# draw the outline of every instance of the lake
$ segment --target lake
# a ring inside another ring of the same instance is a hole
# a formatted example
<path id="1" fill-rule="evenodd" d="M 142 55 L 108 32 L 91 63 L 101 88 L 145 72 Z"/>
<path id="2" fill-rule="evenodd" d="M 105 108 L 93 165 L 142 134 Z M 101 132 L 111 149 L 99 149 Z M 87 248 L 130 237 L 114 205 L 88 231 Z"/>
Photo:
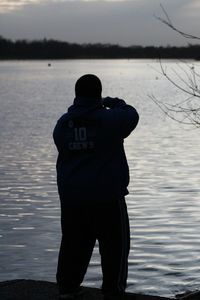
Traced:
<path id="1" fill-rule="evenodd" d="M 52 138 L 52 131 L 57 120 L 72 102 L 74 97 L 74 85 L 78 77 L 86 73 L 93 73 L 101 78 L 103 86 L 103 96 L 120 97 L 136 107 L 140 115 L 140 122 L 135 131 L 126 139 L 125 146 L 130 169 L 131 180 L 127 200 L 131 229 L 131 249 L 129 259 L 129 270 L 128 291 L 156 295 L 174 297 L 175 294 L 189 290 L 199 289 L 200 285 L 200 188 L 199 184 L 200 174 L 200 129 L 182 125 L 167 118 L 150 98 L 149 95 L 154 94 L 157 98 L 170 103 L 185 97 L 159 73 L 159 62 L 144 60 L 63 60 L 50 62 L 52 67 L 48 67 L 48 61 L 10 61 L 0 62 L 0 100 L 1 104 L 0 119 L 1 131 L 0 135 L 1 155 L 0 160 L 1 172 L 0 191 L 1 195 L 0 206 L 0 281 L 22 278 L 55 281 L 55 277 L 60 239 L 60 210 L 56 184 L 55 166 L 57 154 Z M 86 276 L 84 284 L 97 287 L 101 286 L 101 273 L 98 247 L 95 247 L 91 263 Z M 176 68 L 176 62 L 165 62 L 168 68 Z"/>

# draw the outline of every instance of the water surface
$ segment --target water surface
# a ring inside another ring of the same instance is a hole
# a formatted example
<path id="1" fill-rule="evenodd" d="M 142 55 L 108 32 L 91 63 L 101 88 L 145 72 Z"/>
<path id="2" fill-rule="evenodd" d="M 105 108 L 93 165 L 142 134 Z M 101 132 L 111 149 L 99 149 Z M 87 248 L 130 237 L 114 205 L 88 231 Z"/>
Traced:
<path id="1" fill-rule="evenodd" d="M 126 141 L 125 145 L 131 174 L 130 193 L 127 197 L 131 228 L 131 250 L 129 260 L 129 270 L 128 291 L 172 297 L 177 293 L 190 289 L 194 290 L 200 286 L 200 194 L 199 180 L 200 168 L 200 131 L 193 128 L 183 126 L 168 119 L 148 97 L 152 93 L 164 101 L 173 102 L 183 96 L 153 69 L 160 66 L 156 61 L 134 60 L 70 60 L 68 61 L 51 61 L 51 68 L 46 61 L 12 61 L 0 62 L 0 99 L 1 103 L 0 120 L 1 131 L 0 138 L 1 155 L 0 159 L 1 175 L 0 190 L 1 194 L 0 209 L 0 280 L 25 278 L 55 281 L 55 276 L 60 237 L 60 211 L 56 185 L 55 163 L 57 154 L 52 139 L 52 131 L 56 121 L 72 102 L 74 97 L 74 85 L 77 78 L 85 73 L 94 73 L 102 79 L 104 96 L 119 96 L 136 107 L 140 115 L 140 122 L 136 130 Z M 85 285 L 100 286 L 101 280 L 100 258 L 96 247 L 86 276 Z M 169 67 L 174 67 L 174 62 L 168 62 Z"/>

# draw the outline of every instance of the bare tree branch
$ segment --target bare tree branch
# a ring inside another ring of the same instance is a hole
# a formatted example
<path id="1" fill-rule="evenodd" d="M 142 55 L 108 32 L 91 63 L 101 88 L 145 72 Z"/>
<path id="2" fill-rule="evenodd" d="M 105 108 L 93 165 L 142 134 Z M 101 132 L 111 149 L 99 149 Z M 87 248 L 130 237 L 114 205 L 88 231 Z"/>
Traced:
<path id="1" fill-rule="evenodd" d="M 192 96 L 194 96 L 200 98 L 200 94 L 198 94 L 198 92 L 195 88 L 195 90 L 191 87 L 192 86 L 187 84 L 188 88 L 189 87 L 188 89 L 182 86 L 172 79 L 164 69 L 163 65 L 161 61 L 162 60 L 158 60 L 160 61 L 160 66 L 163 76 L 165 76 L 169 82 L 170 82 L 177 88 L 183 92 Z"/>
<path id="2" fill-rule="evenodd" d="M 158 73 L 162 74 L 174 87 L 184 95 L 185 99 L 176 103 L 170 104 L 157 99 L 153 94 L 149 96 L 153 101 L 161 110 L 165 115 L 173 120 L 178 122 L 182 124 L 191 125 L 200 128 L 200 90 L 199 86 L 200 74 L 197 70 L 200 66 L 193 63 L 191 64 L 184 61 L 179 61 L 182 63 L 176 64 L 176 68 L 171 68 L 170 70 L 166 67 L 165 67 L 160 58 L 159 62 L 160 64 L 160 70 Z M 187 39 L 191 39 L 200 41 L 200 37 L 190 34 L 184 32 L 178 29 L 172 22 L 167 12 L 161 3 L 161 9 L 165 17 L 155 17 L 160 21 L 174 31 L 178 33 L 182 36 Z"/>
<path id="3" fill-rule="evenodd" d="M 155 17 L 164 24 L 171 28 L 171 29 L 175 31 L 185 38 L 187 39 L 200 40 L 200 37 L 198 36 L 193 35 L 188 33 L 186 33 L 180 30 L 176 27 L 174 26 L 162 4 L 160 4 L 160 6 L 164 14 L 165 18 L 160 17 L 156 16 Z"/>
<path id="4" fill-rule="evenodd" d="M 182 124 L 186 125 L 190 125 L 200 128 L 200 108 L 194 109 L 184 107 L 175 105 L 168 104 L 163 102 L 159 100 L 153 95 L 149 95 L 149 96 L 153 101 L 161 110 L 166 116 L 175 121 Z"/>

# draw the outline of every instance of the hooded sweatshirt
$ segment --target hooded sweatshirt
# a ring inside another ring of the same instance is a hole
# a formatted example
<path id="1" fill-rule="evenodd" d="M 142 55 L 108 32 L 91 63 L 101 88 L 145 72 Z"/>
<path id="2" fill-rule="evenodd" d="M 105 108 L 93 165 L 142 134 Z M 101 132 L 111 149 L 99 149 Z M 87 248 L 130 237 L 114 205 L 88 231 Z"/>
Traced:
<path id="1" fill-rule="evenodd" d="M 124 149 L 124 140 L 137 125 L 139 118 L 138 114 L 135 108 L 125 103 L 125 101 L 117 98 L 109 98 L 99 99 L 76 97 L 73 104 L 68 110 L 58 121 L 54 129 L 53 138 L 58 150 L 57 169 L 57 179 L 58 189 L 61 200 L 78 202 L 86 198 L 89 200 L 94 199 L 97 201 L 102 201 L 109 198 L 125 196 L 128 192 L 127 188 L 129 183 L 129 171 Z"/>

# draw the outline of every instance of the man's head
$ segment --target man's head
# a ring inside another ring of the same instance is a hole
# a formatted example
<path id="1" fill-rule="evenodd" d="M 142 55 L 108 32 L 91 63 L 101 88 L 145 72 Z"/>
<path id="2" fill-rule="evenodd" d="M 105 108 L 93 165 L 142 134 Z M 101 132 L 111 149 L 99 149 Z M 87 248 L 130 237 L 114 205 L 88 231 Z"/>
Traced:
<path id="1" fill-rule="evenodd" d="M 102 86 L 100 79 L 96 76 L 92 74 L 87 74 L 85 75 L 84 75 L 78 79 L 75 85 L 75 93 L 77 97 L 88 97 L 97 98 L 101 98 Z"/>

